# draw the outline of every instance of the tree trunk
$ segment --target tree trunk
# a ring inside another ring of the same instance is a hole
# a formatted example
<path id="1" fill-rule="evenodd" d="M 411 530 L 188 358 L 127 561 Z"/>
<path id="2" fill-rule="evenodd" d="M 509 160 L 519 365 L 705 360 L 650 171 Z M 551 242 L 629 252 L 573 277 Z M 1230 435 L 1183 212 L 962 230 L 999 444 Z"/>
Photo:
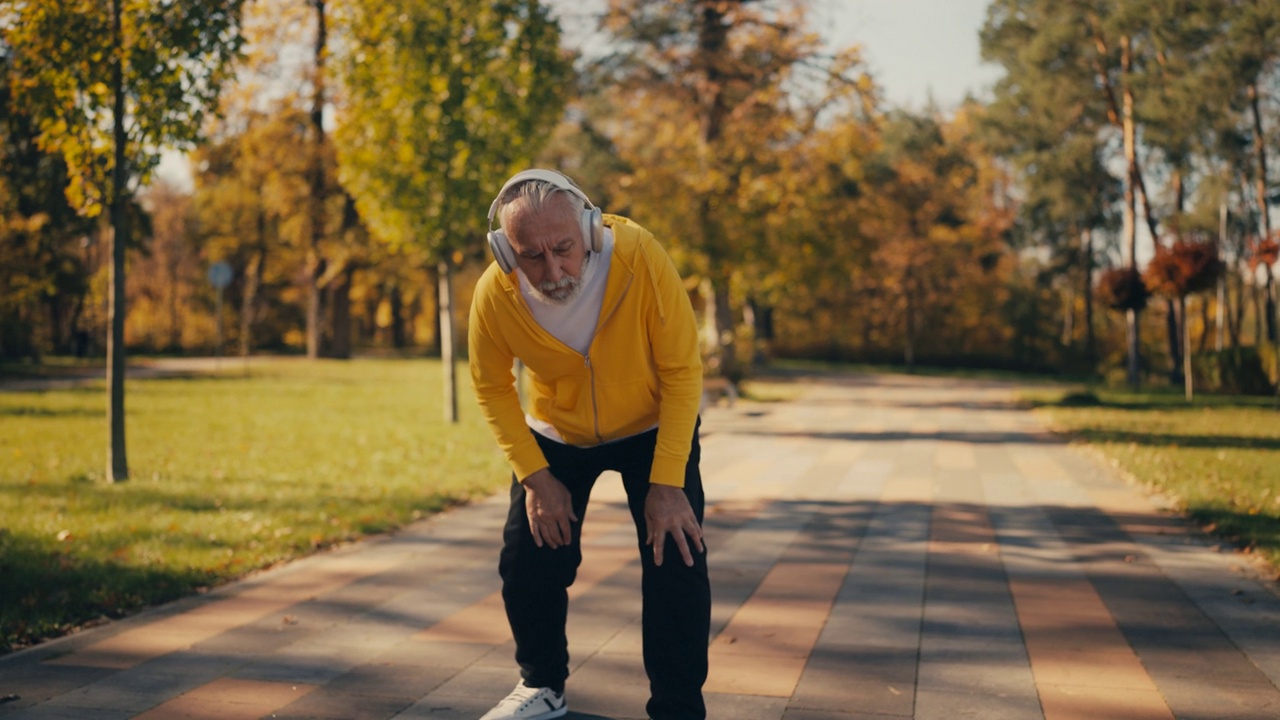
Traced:
<path id="1" fill-rule="evenodd" d="M 260 208 L 257 221 L 258 241 L 257 246 L 246 267 L 240 322 L 239 355 L 245 359 L 252 353 L 253 343 L 253 325 L 256 319 L 258 299 L 264 273 L 267 249 L 267 225 L 265 213 Z"/>
<path id="2" fill-rule="evenodd" d="M 327 357 L 338 359 L 350 359 L 352 352 L 352 338 L 350 293 L 355 271 L 354 265 L 349 264 L 329 286 L 332 336 Z"/>
<path id="3" fill-rule="evenodd" d="M 323 292 L 320 282 L 326 270 L 327 265 L 325 260 L 312 250 L 308 250 L 306 264 L 307 299 L 306 312 L 306 335 L 307 357 L 313 359 L 321 357 L 323 348 L 322 336 L 324 311 Z"/>
<path id="4" fill-rule="evenodd" d="M 1182 302 L 1177 303 L 1171 298 L 1166 298 L 1166 323 L 1167 337 L 1170 356 L 1170 383 L 1175 386 L 1183 383 L 1184 368 L 1183 351 L 1185 343 L 1179 339 L 1187 334 L 1185 308 Z M 1181 170 L 1175 168 L 1172 181 L 1174 186 L 1175 208 L 1175 218 L 1180 218 L 1183 210 L 1184 196 L 1184 184 Z M 1156 227 L 1150 202 L 1145 190 L 1145 183 L 1140 183 L 1145 216 L 1152 235 L 1154 245 L 1159 245 L 1156 234 Z"/>
<path id="5" fill-rule="evenodd" d="M 719 140 L 723 132 L 724 120 L 729 110 L 725 95 L 725 75 L 722 68 L 723 56 L 728 46 L 729 25 L 724 22 L 730 10 L 724 3 L 704 2 L 700 4 L 701 15 L 698 27 L 698 48 L 694 60 L 702 77 L 699 93 L 702 149 L 711 163 L 717 162 Z M 735 331 L 731 301 L 731 274 L 726 244 L 710 197 L 703 197 L 699 205 L 698 218 L 704 250 L 711 265 L 715 302 L 715 333 L 720 375 L 736 383 L 743 377 L 735 351 Z"/>
<path id="6" fill-rule="evenodd" d="M 1256 79 L 1246 87 L 1251 110 L 1254 138 L 1254 154 L 1256 166 L 1255 191 L 1261 220 L 1260 224 L 1261 238 L 1271 239 L 1271 226 L 1267 200 L 1267 163 L 1265 138 L 1260 107 L 1260 92 Z M 1276 349 L 1280 353 L 1280 336 L 1277 332 L 1276 323 L 1276 297 L 1274 277 L 1270 265 L 1265 265 L 1266 290 L 1265 297 L 1265 322 L 1267 340 L 1276 343 Z"/>
<path id="7" fill-rule="evenodd" d="M 169 352 L 178 352 L 181 348 L 181 337 L 182 319 L 179 301 L 179 292 L 181 287 L 179 270 L 180 260 L 175 249 L 171 248 L 167 257 L 168 283 L 167 291 L 169 336 L 167 344 Z"/>
<path id="8" fill-rule="evenodd" d="M 905 324 L 904 333 L 904 361 L 908 371 L 914 370 L 915 364 L 915 350 L 914 346 L 915 328 L 915 307 L 909 270 L 908 275 L 904 277 L 902 285 L 904 293 Z"/>
<path id="9" fill-rule="evenodd" d="M 458 419 L 454 354 L 453 297 L 451 267 L 448 260 L 440 260 L 437 265 L 437 271 L 439 291 L 438 314 L 441 331 L 439 338 L 443 383 L 443 403 L 444 417 L 447 422 L 456 423 Z"/>
<path id="10" fill-rule="evenodd" d="M 392 347 L 400 350 L 406 346 L 406 334 L 402 318 L 403 310 L 403 298 L 398 282 L 390 287 L 389 296 L 391 322 L 390 326 Z"/>
<path id="11" fill-rule="evenodd" d="M 1060 343 L 1063 347 L 1070 349 L 1074 348 L 1075 320 L 1074 315 L 1074 302 L 1075 296 L 1072 288 L 1068 285 L 1063 292 L 1064 295 L 1062 305 L 1063 310 Z"/>
<path id="12" fill-rule="evenodd" d="M 1197 349 L 1197 352 L 1202 353 L 1206 352 L 1208 348 L 1209 334 L 1209 329 L 1214 323 L 1210 316 L 1210 303 L 1206 295 L 1200 304 L 1202 329 Z M 1221 339 L 1220 333 L 1216 333 L 1219 340 Z"/>
<path id="13" fill-rule="evenodd" d="M 1094 325 L 1093 288 L 1092 281 L 1093 263 L 1092 228 L 1085 228 L 1083 235 L 1083 290 L 1086 340 L 1085 353 L 1090 369 L 1096 364 L 1096 339 Z"/>
<path id="14" fill-rule="evenodd" d="M 1215 350 L 1220 352 L 1224 349 L 1225 339 L 1225 322 L 1228 315 L 1226 311 L 1227 290 L 1226 285 L 1226 276 L 1225 273 L 1218 276 L 1215 330 L 1216 335 Z M 1225 257 L 1227 240 L 1228 210 L 1224 195 L 1224 200 L 1220 203 L 1218 237 L 1218 246 L 1220 257 Z"/>
<path id="15" fill-rule="evenodd" d="M 1178 298 L 1178 308 L 1181 320 L 1183 347 L 1182 357 L 1183 361 L 1182 372 L 1186 398 L 1188 402 L 1192 401 L 1194 396 L 1191 356 L 1191 342 L 1189 328 L 1189 324 L 1187 320 L 1187 301 L 1185 295 Z"/>
<path id="16" fill-rule="evenodd" d="M 314 141 L 311 160 L 310 183 L 310 235 L 307 264 L 308 276 L 306 325 L 307 345 L 307 356 L 312 359 L 322 356 L 322 319 L 324 315 L 322 304 L 322 290 L 318 284 L 325 270 L 325 261 L 321 254 L 321 244 L 325 231 L 324 192 L 325 188 L 324 153 L 326 139 L 323 124 L 323 112 L 325 101 L 324 75 L 327 37 L 326 0 L 310 0 L 316 12 L 317 32 L 313 58 L 314 64 L 313 84 L 314 90 L 310 115 Z"/>
<path id="17" fill-rule="evenodd" d="M 128 238 L 127 195 L 125 107 L 121 27 L 121 0 L 112 0 L 112 23 L 113 45 L 117 52 L 113 61 L 112 78 L 114 85 L 113 129 L 114 161 L 111 184 L 111 262 L 108 316 L 110 328 L 108 336 L 107 373 L 109 392 L 108 415 L 109 436 L 108 455 L 108 479 L 114 483 L 129 479 L 126 447 L 125 424 L 125 380 L 126 358 L 124 342 L 125 298 L 125 261 Z"/>
<path id="18" fill-rule="evenodd" d="M 1254 345 L 1262 345 L 1265 341 L 1263 314 L 1264 312 L 1261 297 L 1262 291 L 1255 282 L 1250 282 L 1250 295 L 1254 310 Z M 1256 278 L 1251 278 L 1251 280 L 1256 280 Z"/>
<path id="19" fill-rule="evenodd" d="M 1127 88 L 1123 95 L 1122 123 L 1124 152 L 1127 168 L 1124 190 L 1123 223 L 1123 240 L 1126 250 L 1126 257 L 1129 267 L 1136 269 L 1136 225 L 1135 188 L 1137 173 L 1136 150 L 1136 135 L 1133 116 L 1133 95 Z M 1138 311 L 1129 309 L 1126 313 L 1128 364 L 1128 381 L 1135 390 L 1140 386 L 1140 349 L 1138 341 Z M 1131 40 L 1126 36 L 1122 42 L 1122 72 L 1127 76 L 1131 61 Z"/>
<path id="20" fill-rule="evenodd" d="M 1126 333 L 1128 352 L 1127 372 L 1129 385 L 1135 390 L 1139 389 L 1141 381 L 1140 375 L 1139 334 L 1138 313 L 1135 309 L 1126 310 Z"/>
<path id="21" fill-rule="evenodd" d="M 736 384 L 743 378 L 736 352 L 736 331 L 730 297 L 730 274 L 727 268 L 723 272 L 718 272 L 712 282 L 715 301 L 715 329 L 720 360 L 719 372 L 721 376 Z"/>

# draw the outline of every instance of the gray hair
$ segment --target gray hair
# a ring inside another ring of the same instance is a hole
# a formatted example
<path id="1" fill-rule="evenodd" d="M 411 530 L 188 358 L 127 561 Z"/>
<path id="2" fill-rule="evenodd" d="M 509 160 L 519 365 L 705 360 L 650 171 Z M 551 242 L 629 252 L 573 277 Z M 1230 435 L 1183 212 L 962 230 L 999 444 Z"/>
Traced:
<path id="1" fill-rule="evenodd" d="M 584 206 L 581 199 L 568 190 L 548 181 L 535 179 L 526 181 L 508 188 L 499 198 L 499 220 L 502 226 L 506 228 L 512 214 L 519 211 L 537 215 L 548 209 L 559 194 L 563 198 L 558 200 L 560 211 L 577 218 Z"/>

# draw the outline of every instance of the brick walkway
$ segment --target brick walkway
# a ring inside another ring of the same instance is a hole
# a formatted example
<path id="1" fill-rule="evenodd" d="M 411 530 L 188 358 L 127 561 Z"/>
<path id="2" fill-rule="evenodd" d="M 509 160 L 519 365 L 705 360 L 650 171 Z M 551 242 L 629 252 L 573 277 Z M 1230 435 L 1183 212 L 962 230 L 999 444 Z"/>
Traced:
<path id="1" fill-rule="evenodd" d="M 991 383 L 899 377 L 852 377 L 814 381 L 800 401 L 711 409 L 704 419 L 704 469 L 709 501 L 707 524 L 714 594 L 708 705 L 714 720 L 847 720 L 877 718 L 1019 720 L 1280 719 L 1280 599 L 1238 555 L 1220 553 L 1091 458 L 1051 437 L 1031 414 L 1011 407 L 1009 391 Z M 400 533 L 304 560 L 231 586 L 0 659 L 0 696 L 20 696 L 0 706 L 0 718 L 418 718 L 474 720 L 517 681 L 494 568 L 505 502 L 497 497 L 411 526 Z M 618 481 L 604 478 L 586 523 L 584 567 L 572 592 L 570 719 L 641 719 L 647 690 L 639 655 L 639 569 Z"/>

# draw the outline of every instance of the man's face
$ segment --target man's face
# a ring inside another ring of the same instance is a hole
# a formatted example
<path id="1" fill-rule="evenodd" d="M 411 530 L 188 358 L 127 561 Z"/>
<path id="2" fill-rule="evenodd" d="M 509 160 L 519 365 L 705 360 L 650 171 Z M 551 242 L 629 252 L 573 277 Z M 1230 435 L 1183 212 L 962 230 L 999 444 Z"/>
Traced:
<path id="1" fill-rule="evenodd" d="M 516 257 L 517 265 L 531 283 L 536 293 L 549 301 L 560 304 L 566 303 L 574 297 L 580 288 L 582 273 L 586 266 L 586 254 L 577 210 L 570 212 L 557 199 L 537 213 L 525 210 L 514 211 L 508 220 L 507 235 Z"/>

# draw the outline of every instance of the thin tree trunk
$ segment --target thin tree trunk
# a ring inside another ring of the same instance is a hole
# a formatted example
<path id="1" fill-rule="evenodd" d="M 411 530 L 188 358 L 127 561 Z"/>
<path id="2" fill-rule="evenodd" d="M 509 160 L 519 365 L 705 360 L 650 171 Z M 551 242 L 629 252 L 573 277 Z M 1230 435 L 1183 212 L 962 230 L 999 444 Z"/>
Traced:
<path id="1" fill-rule="evenodd" d="M 741 380 L 742 375 L 736 352 L 736 332 L 730 297 L 731 274 L 727 271 L 717 273 L 713 283 L 715 301 L 715 320 L 720 360 L 720 375 L 735 384 Z"/>
<path id="2" fill-rule="evenodd" d="M 1225 321 L 1228 316 L 1225 306 L 1227 298 L 1226 283 L 1226 276 L 1224 272 L 1217 278 L 1217 294 L 1215 332 L 1215 350 L 1220 353 L 1224 348 L 1225 340 Z M 1225 257 L 1227 240 L 1228 210 L 1224 195 L 1224 200 L 1220 203 L 1218 237 L 1218 247 L 1220 257 Z"/>
<path id="3" fill-rule="evenodd" d="M 1250 104 L 1254 136 L 1254 154 L 1256 166 L 1255 189 L 1259 212 L 1261 237 L 1265 239 L 1271 239 L 1271 226 L 1267 200 L 1267 163 L 1265 138 L 1260 107 L 1260 91 L 1256 80 L 1247 86 L 1247 93 Z M 1276 344 L 1277 353 L 1280 353 L 1280 336 L 1277 332 L 1276 323 L 1276 312 L 1275 283 L 1270 265 L 1265 265 L 1266 290 L 1265 299 L 1265 314 L 1266 338 Z"/>
<path id="4" fill-rule="evenodd" d="M 1093 291 L 1092 275 L 1093 271 L 1093 259 L 1092 232 L 1091 228 L 1086 228 L 1083 233 L 1083 289 L 1086 341 L 1085 354 L 1091 368 L 1096 362 L 1096 340 L 1094 324 Z"/>
<path id="5" fill-rule="evenodd" d="M 1126 260 L 1129 267 L 1136 269 L 1136 232 L 1135 195 L 1140 178 L 1136 156 L 1136 132 L 1133 114 L 1133 94 L 1128 82 L 1132 64 L 1132 39 L 1128 36 L 1121 37 L 1121 80 L 1123 84 L 1122 101 L 1117 101 L 1115 89 L 1103 61 L 1111 54 L 1095 20 L 1091 23 L 1096 51 L 1093 59 L 1097 82 L 1106 103 L 1109 121 L 1121 128 L 1127 169 L 1124 190 L 1122 243 L 1124 243 Z M 1135 389 L 1139 387 L 1140 349 L 1138 341 L 1138 326 L 1137 311 L 1126 311 L 1128 381 Z M 1156 237 L 1155 228 L 1151 227 L 1153 241 Z M 1148 223 L 1152 225 L 1153 219 L 1148 215 Z"/>
<path id="6" fill-rule="evenodd" d="M 1175 302 L 1173 298 L 1166 298 L 1166 322 L 1167 338 L 1170 357 L 1170 369 L 1169 378 L 1171 385 L 1183 384 L 1184 366 L 1183 357 L 1184 342 L 1179 339 L 1188 334 L 1185 325 L 1187 320 L 1183 305 Z M 1153 213 L 1139 169 L 1139 188 L 1143 203 L 1144 212 L 1153 241 L 1153 245 L 1159 245 Z M 1181 169 L 1175 169 L 1173 176 L 1175 203 L 1175 218 L 1180 218 L 1183 210 L 1184 194 L 1183 179 Z"/>
<path id="7" fill-rule="evenodd" d="M 1127 369 L 1128 379 L 1131 387 L 1135 390 L 1139 389 L 1141 380 L 1140 375 L 1140 358 L 1136 350 L 1139 343 L 1139 333 L 1138 314 L 1136 310 L 1130 309 L 1126 311 L 1126 335 L 1129 348 Z"/>
<path id="8" fill-rule="evenodd" d="M 1128 266 L 1136 269 L 1136 228 L 1135 183 L 1137 175 L 1136 148 L 1136 134 L 1133 116 L 1133 97 L 1131 92 L 1125 91 L 1123 96 L 1122 126 L 1124 151 L 1127 167 L 1126 180 L 1124 189 L 1123 230 Z M 1126 316 L 1127 325 L 1128 381 L 1135 390 L 1140 386 L 1140 349 L 1138 339 L 1138 314 L 1136 310 L 1128 310 Z M 1131 61 L 1131 40 L 1126 36 L 1122 42 L 1122 71 L 1126 79 Z"/>
<path id="9" fill-rule="evenodd" d="M 310 183 L 310 236 L 307 257 L 307 309 L 306 318 L 307 356 L 312 359 L 322 356 L 322 321 L 324 314 L 322 291 L 319 282 L 325 271 L 326 264 L 320 250 L 325 230 L 324 192 L 325 188 L 324 151 L 326 140 L 323 124 L 323 113 L 325 101 L 324 77 L 327 39 L 326 0 L 310 0 L 316 12 L 317 32 L 313 58 L 314 64 L 313 85 L 314 89 L 310 118 L 314 140 L 311 160 Z"/>
<path id="10" fill-rule="evenodd" d="M 167 345 L 170 352 L 176 352 L 181 349 L 181 333 L 182 321 L 179 304 L 179 266 L 181 258 L 177 256 L 176 249 L 171 247 L 167 257 L 168 281 L 168 316 L 169 336 Z"/>
<path id="11" fill-rule="evenodd" d="M 393 283 L 389 291 L 389 297 L 391 321 L 390 327 L 391 333 L 391 343 L 394 348 L 401 349 L 406 346 L 406 337 L 404 323 L 402 319 L 403 309 L 403 297 L 398 283 Z"/>
<path id="12" fill-rule="evenodd" d="M 109 322 L 107 372 L 109 391 L 108 416 L 109 435 L 108 456 L 108 477 L 113 483 L 129 479 L 126 447 L 125 424 L 125 380 L 126 356 L 124 343 L 125 297 L 125 269 L 126 247 L 129 237 L 127 210 L 127 168 L 125 118 L 125 95 L 122 52 L 121 0 L 112 0 L 112 17 L 113 46 L 117 50 L 112 69 L 114 88 L 113 127 L 114 159 L 111 193 L 111 265 L 108 316 Z"/>
<path id="13" fill-rule="evenodd" d="M 904 360 L 908 371 L 914 370 L 915 364 L 915 349 L 914 345 L 915 331 L 915 310 L 914 299 L 911 284 L 911 277 L 909 269 L 903 283 L 905 305 Z"/>
<path id="14" fill-rule="evenodd" d="M 1230 346 L 1237 349 L 1241 344 L 1244 306 L 1243 289 L 1243 280 L 1237 268 L 1227 279 L 1234 281 L 1235 290 L 1233 294 L 1230 282 L 1226 283 L 1226 321 Z"/>
<path id="15" fill-rule="evenodd" d="M 1209 329 L 1213 323 L 1210 316 L 1210 303 L 1207 296 L 1202 296 L 1202 302 L 1200 303 L 1202 328 L 1198 345 L 1197 352 L 1202 353 L 1206 352 L 1208 347 L 1209 334 Z"/>
<path id="16" fill-rule="evenodd" d="M 252 353 L 253 343 L 253 325 L 256 319 L 259 293 L 264 273 L 267 249 L 267 225 L 265 212 L 259 208 L 257 223 L 258 241 L 254 253 L 251 257 L 246 268 L 240 320 L 240 330 L 239 353 L 241 357 L 246 358 Z"/>
<path id="17" fill-rule="evenodd" d="M 1187 320 L 1187 301 L 1185 296 L 1180 296 L 1178 300 L 1178 309 L 1181 319 L 1182 338 L 1183 342 L 1182 363 L 1182 372 L 1186 398 L 1189 402 L 1193 400 L 1194 394 L 1191 354 L 1191 343 L 1189 327 Z"/>
<path id="18" fill-rule="evenodd" d="M 453 300 L 451 267 L 447 260 L 440 260 L 437 265 L 437 273 L 439 289 L 438 313 L 441 330 L 440 342 L 443 384 L 443 401 L 444 417 L 447 422 L 456 423 L 458 419 L 454 355 Z"/>

